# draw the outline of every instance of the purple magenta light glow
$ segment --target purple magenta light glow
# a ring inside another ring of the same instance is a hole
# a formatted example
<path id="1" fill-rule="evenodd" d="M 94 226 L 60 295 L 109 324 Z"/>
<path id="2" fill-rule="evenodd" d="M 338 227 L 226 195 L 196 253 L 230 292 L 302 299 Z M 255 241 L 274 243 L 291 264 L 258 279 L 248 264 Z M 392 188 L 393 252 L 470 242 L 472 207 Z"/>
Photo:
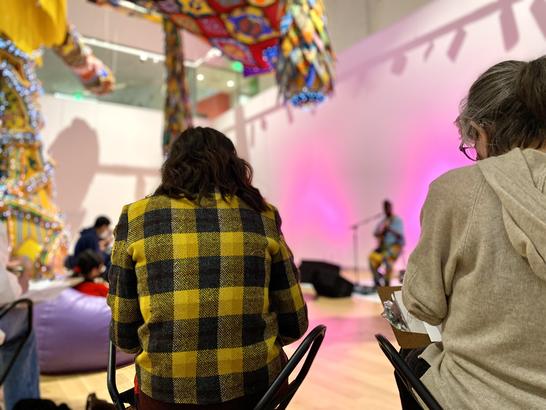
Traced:
<path id="1" fill-rule="evenodd" d="M 420 231 L 419 215 L 430 183 L 446 171 L 471 164 L 458 150 L 459 136 L 453 122 L 458 113 L 458 107 L 473 81 L 487 68 L 503 59 L 533 59 L 544 53 L 544 37 L 530 0 L 513 3 L 518 36 L 512 34 L 510 47 L 507 51 L 496 6 L 489 0 L 476 0 L 472 2 L 433 2 L 389 28 L 373 35 L 338 55 L 336 95 L 311 113 L 293 109 L 288 114 L 284 108 L 276 109 L 276 90 L 262 93 L 243 108 L 248 121 L 267 122 L 267 127 L 260 127 L 249 153 L 249 158 L 268 198 L 278 206 L 284 221 L 283 229 L 297 259 L 325 259 L 350 267 L 353 263 L 352 224 L 380 211 L 383 199 L 391 199 L 397 212 L 406 223 L 407 255 L 417 243 Z M 360 228 L 360 265 L 364 266 L 366 254 L 376 246 L 372 223 Z M 233 130 L 235 116 L 230 113 L 214 123 L 221 130 Z M 393 61 L 397 63 L 393 74 Z"/>

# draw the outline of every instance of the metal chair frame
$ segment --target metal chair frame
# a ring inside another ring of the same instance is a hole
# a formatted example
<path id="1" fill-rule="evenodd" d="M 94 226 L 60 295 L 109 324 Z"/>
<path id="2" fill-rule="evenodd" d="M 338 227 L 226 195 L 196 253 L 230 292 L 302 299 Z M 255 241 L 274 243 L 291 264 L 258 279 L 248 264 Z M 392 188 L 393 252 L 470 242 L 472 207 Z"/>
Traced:
<path id="1" fill-rule="evenodd" d="M 376 334 L 375 337 L 377 340 L 381 349 L 394 368 L 396 373 L 400 376 L 407 388 L 415 397 L 415 393 L 427 407 L 429 410 L 442 410 L 442 408 L 432 394 L 419 378 L 415 375 L 411 369 L 391 343 L 381 334 Z"/>
<path id="2" fill-rule="evenodd" d="M 3 346 L 0 346 L 0 348 L 10 345 L 16 344 L 15 353 L 8 363 L 2 374 L 0 376 L 0 386 L 2 386 L 13 367 L 21 352 L 25 344 L 28 340 L 32 332 L 33 326 L 33 302 L 29 299 L 26 298 L 17 300 L 3 307 L 0 311 L 0 320 L 13 310 L 21 305 L 25 305 L 27 308 L 27 327 L 25 333 L 19 337 L 18 337 L 13 340 L 7 340 Z"/>
<path id="3" fill-rule="evenodd" d="M 116 347 L 111 340 L 109 343 L 109 353 L 107 371 L 107 387 L 113 403 L 117 410 L 126 410 L 124 403 L 134 406 L 135 404 L 135 398 L 134 389 L 132 388 L 121 393 L 119 391 L 117 387 L 116 378 Z"/>
<path id="4" fill-rule="evenodd" d="M 322 343 L 327 329 L 325 325 L 318 325 L 311 331 L 301 343 L 264 395 L 253 410 L 281 410 L 286 408 L 303 382 L 308 373 Z M 286 391 L 282 391 L 283 386 L 289 377 L 305 356 L 305 360 L 302 367 L 293 381 L 288 384 Z"/>
<path id="5" fill-rule="evenodd" d="M 281 410 L 286 408 L 303 382 L 309 371 L 325 336 L 326 330 L 326 326 L 322 325 L 317 325 L 306 337 L 301 343 L 254 409 L 255 410 Z M 116 348 L 112 342 L 109 343 L 109 358 L 107 370 L 107 384 L 110 395 L 117 410 L 126 410 L 125 403 L 135 405 L 135 400 L 134 389 L 130 389 L 121 393 L 118 390 L 116 383 Z M 283 391 L 285 384 L 289 377 L 305 356 L 305 360 L 302 367 L 293 381 L 289 383 L 287 388 Z"/>

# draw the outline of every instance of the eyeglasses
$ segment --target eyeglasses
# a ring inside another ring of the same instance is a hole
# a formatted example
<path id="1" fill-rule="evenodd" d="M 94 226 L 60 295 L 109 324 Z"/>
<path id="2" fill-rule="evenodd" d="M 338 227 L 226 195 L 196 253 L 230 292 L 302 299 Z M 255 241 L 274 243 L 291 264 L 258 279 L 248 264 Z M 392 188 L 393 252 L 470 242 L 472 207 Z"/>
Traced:
<path id="1" fill-rule="evenodd" d="M 473 145 L 465 145 L 465 142 L 462 142 L 459 147 L 459 150 L 470 160 L 474 162 L 478 161 L 480 158 L 475 146 Z"/>

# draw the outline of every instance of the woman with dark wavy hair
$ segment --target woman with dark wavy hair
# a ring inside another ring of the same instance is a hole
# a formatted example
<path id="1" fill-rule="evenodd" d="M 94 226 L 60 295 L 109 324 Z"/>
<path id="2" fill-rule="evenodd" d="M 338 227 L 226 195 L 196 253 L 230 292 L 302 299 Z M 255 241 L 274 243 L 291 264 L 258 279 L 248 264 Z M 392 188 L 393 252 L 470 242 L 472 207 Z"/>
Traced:
<path id="1" fill-rule="evenodd" d="M 186 130 L 173 144 L 162 170 L 162 182 L 154 195 L 124 207 L 115 232 L 116 239 L 113 251 L 108 302 L 112 310 L 112 341 L 122 350 L 136 354 L 139 409 L 252 409 L 281 370 L 285 357 L 281 347 L 300 338 L 308 327 L 307 313 L 291 252 L 281 232 L 281 219 L 277 210 L 265 201 L 258 189 L 252 186 L 252 167 L 238 156 L 233 143 L 223 134 L 213 129 L 197 127 Z"/>

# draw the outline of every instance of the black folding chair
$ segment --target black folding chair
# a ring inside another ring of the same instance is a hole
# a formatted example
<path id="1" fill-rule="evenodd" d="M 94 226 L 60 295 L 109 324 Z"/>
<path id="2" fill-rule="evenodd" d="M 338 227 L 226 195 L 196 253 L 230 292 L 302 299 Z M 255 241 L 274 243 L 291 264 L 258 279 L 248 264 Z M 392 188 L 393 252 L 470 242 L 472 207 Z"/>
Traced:
<path id="1" fill-rule="evenodd" d="M 15 309 L 21 307 L 26 307 L 27 314 L 26 315 L 27 324 L 25 332 L 20 336 L 11 340 L 6 340 L 4 344 L 0 348 L 0 349 L 8 347 L 16 346 L 13 355 L 4 367 L 0 377 L 0 386 L 2 386 L 20 354 L 25 344 L 28 340 L 32 332 L 33 326 L 32 322 L 33 318 L 33 302 L 29 299 L 19 299 L 7 305 L 0 309 L 0 320 Z"/>
<path id="2" fill-rule="evenodd" d="M 317 325 L 307 336 L 298 347 L 285 366 L 256 406 L 254 410 L 281 410 L 286 408 L 307 375 L 325 336 L 326 326 L 322 325 Z M 115 373 L 116 371 L 116 347 L 110 341 L 109 350 L 109 359 L 107 371 L 107 383 L 109 392 L 113 402 L 117 410 L 122 410 L 126 409 L 125 404 L 134 405 L 135 401 L 134 389 L 130 389 L 121 393 L 117 390 Z M 284 389 L 285 385 L 290 375 L 306 355 L 307 355 L 301 369 L 295 379 Z"/>
<path id="3" fill-rule="evenodd" d="M 118 392 L 116 381 L 116 347 L 111 340 L 109 343 L 109 354 L 107 370 L 107 385 L 109 393 L 115 406 L 117 410 L 122 410 L 126 409 L 125 404 L 128 404 L 135 407 L 136 403 L 134 389 L 134 387 L 121 393 Z"/>
<path id="4" fill-rule="evenodd" d="M 404 383 L 407 388 L 414 396 L 417 395 L 429 410 L 442 410 L 442 408 L 429 390 L 413 372 L 391 343 L 381 334 L 376 334 L 375 337 L 377 340 L 381 349 L 394 368 L 396 373 Z"/>
<path id="5" fill-rule="evenodd" d="M 318 325 L 310 332 L 298 347 L 285 366 L 253 410 L 279 410 L 286 409 L 288 405 L 301 385 L 307 375 L 325 336 L 327 327 L 323 325 Z M 299 372 L 293 381 L 284 390 L 283 388 L 289 377 L 294 370 L 306 355 L 307 356 Z"/>

